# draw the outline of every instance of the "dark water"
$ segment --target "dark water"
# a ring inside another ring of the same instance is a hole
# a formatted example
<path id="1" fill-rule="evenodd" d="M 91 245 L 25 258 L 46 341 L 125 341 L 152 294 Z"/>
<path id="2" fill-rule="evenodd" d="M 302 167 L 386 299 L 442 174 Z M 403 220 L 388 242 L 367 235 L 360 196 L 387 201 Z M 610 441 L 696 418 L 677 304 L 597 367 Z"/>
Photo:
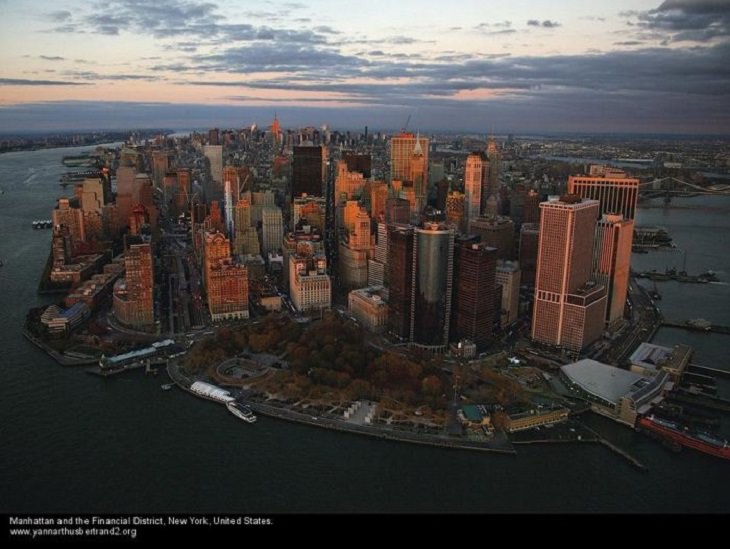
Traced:
<path id="1" fill-rule="evenodd" d="M 21 338 L 20 327 L 26 308 L 42 301 L 35 294 L 37 279 L 48 252 L 50 231 L 32 231 L 30 221 L 47 217 L 59 192 L 57 177 L 63 170 L 60 160 L 66 149 L 0 155 L 0 250 L 5 266 L 0 269 L 0 350 L 0 440 L 3 448 L 0 469 L 0 512 L 499 512 L 730 512 L 730 470 L 726 462 L 688 451 L 673 455 L 650 440 L 601 418 L 591 419 L 650 467 L 648 474 L 637 471 L 619 457 L 594 444 L 521 448 L 515 458 L 378 441 L 261 418 L 255 426 L 244 425 L 220 407 L 175 391 L 161 392 L 162 379 L 145 378 L 141 373 L 104 381 L 77 369 L 60 367 Z M 693 244 L 689 271 L 712 268 L 730 279 L 730 254 L 726 236 L 730 223 L 725 216 L 700 212 L 650 210 L 642 213 L 642 222 L 668 225 L 677 239 Z M 703 316 L 730 325 L 727 285 L 667 289 L 662 307 L 681 317 Z M 662 342 L 688 341 L 697 347 L 698 361 L 726 368 L 726 338 L 669 331 L 658 334 Z"/>

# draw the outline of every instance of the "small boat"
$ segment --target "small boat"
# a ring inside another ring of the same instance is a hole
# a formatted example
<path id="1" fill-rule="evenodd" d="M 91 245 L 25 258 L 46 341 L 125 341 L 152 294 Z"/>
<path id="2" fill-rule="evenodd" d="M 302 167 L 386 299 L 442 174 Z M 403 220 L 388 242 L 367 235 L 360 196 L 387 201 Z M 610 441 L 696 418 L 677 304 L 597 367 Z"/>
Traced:
<path id="1" fill-rule="evenodd" d="M 164 391 L 168 391 L 172 389 L 174 387 L 174 383 L 169 383 L 161 385 L 161 389 Z"/>

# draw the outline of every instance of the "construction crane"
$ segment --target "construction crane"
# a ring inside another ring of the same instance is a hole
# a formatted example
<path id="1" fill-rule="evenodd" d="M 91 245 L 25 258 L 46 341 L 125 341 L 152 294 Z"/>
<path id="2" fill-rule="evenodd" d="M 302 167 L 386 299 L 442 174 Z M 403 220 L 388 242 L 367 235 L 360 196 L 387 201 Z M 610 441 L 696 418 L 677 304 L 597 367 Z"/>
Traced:
<path id="1" fill-rule="evenodd" d="M 411 114 L 409 114 L 405 123 L 402 129 L 402 133 L 406 133 L 407 131 L 408 126 L 411 119 Z"/>

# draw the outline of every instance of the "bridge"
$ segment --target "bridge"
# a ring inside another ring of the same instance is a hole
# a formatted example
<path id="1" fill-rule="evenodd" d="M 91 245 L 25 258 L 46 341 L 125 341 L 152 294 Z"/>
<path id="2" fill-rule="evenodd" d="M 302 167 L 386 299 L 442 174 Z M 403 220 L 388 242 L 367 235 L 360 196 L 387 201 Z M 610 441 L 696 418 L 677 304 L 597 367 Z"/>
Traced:
<path id="1" fill-rule="evenodd" d="M 701 195 L 724 196 L 730 196 L 730 185 L 707 187 L 699 185 L 674 177 L 665 177 L 642 183 L 639 186 L 641 195 L 647 197 L 657 197 L 664 196 L 669 199 L 672 195 L 689 196 Z"/>

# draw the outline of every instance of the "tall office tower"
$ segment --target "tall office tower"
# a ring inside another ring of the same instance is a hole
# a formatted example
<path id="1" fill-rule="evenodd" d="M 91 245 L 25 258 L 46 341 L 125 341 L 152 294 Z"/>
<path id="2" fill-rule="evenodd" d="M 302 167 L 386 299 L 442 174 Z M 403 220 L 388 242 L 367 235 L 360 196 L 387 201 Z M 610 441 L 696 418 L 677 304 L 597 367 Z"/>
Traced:
<path id="1" fill-rule="evenodd" d="M 152 179 L 156 188 L 161 188 L 163 180 L 169 168 L 169 161 L 167 152 L 163 150 L 162 151 L 156 150 L 158 151 L 152 151 Z"/>
<path id="2" fill-rule="evenodd" d="M 262 211 L 262 253 L 265 254 L 276 251 L 281 248 L 283 239 L 283 220 L 281 208 L 276 207 L 265 207 Z"/>
<path id="3" fill-rule="evenodd" d="M 499 259 L 512 259 L 514 252 L 514 234 L 515 230 L 513 221 L 506 217 L 498 216 L 493 217 L 480 217 L 470 223 L 469 229 L 469 233 L 480 236 L 481 241 L 491 247 L 496 248 Z"/>
<path id="4" fill-rule="evenodd" d="M 532 223 L 539 224 L 540 218 L 540 207 L 539 209 L 540 198 L 539 193 L 534 189 L 530 189 L 524 197 L 523 216 L 523 223 Z"/>
<path id="5" fill-rule="evenodd" d="M 225 188 L 225 183 L 230 182 L 231 186 L 231 191 L 234 204 L 240 197 L 239 188 L 240 190 L 239 172 L 239 168 L 235 166 L 226 165 L 223 170 L 223 176 L 224 190 Z"/>
<path id="6" fill-rule="evenodd" d="M 409 205 L 409 210 L 411 214 L 416 216 L 421 212 L 417 209 L 418 205 L 415 189 L 410 182 L 404 182 L 404 183 L 400 191 L 400 197 L 403 199 L 408 201 Z"/>
<path id="7" fill-rule="evenodd" d="M 509 192 L 509 198 L 508 202 L 509 210 L 508 215 L 519 227 L 524 221 L 524 206 L 527 193 L 525 186 L 518 182 L 511 190 L 506 188 L 501 190 Z"/>
<path id="8" fill-rule="evenodd" d="M 312 196 L 324 196 L 324 186 L 326 171 L 326 167 L 327 157 L 325 148 L 321 146 L 298 146 L 294 148 L 292 170 L 292 198 L 306 194 Z"/>
<path id="9" fill-rule="evenodd" d="M 340 241 L 339 249 L 339 272 L 343 285 L 347 289 L 362 288 L 367 286 L 368 270 L 368 260 L 372 255 L 373 249 L 370 231 L 371 223 L 367 211 L 355 202 L 349 201 L 348 206 L 355 204 L 355 214 L 350 214 L 349 219 L 346 211 L 347 239 Z"/>
<path id="10" fill-rule="evenodd" d="M 416 137 L 413 133 L 404 132 L 390 139 L 390 156 L 391 180 L 412 181 L 411 177 L 412 171 L 412 161 L 417 141 L 423 157 L 424 175 L 427 181 L 428 173 L 429 139 L 425 137 Z"/>
<path id="11" fill-rule="evenodd" d="M 597 223 L 594 250 L 593 276 L 598 283 L 606 287 L 607 291 L 607 297 L 606 322 L 608 329 L 613 330 L 619 327 L 622 323 L 629 283 L 630 266 L 634 221 L 625 219 L 619 214 L 604 214 Z"/>
<path id="12" fill-rule="evenodd" d="M 500 326 L 503 328 L 517 320 L 519 309 L 519 291 L 521 280 L 521 275 L 519 263 L 515 261 L 498 260 L 496 267 L 496 285 L 501 286 L 501 299 Z"/>
<path id="13" fill-rule="evenodd" d="M 446 217 L 447 221 L 455 226 L 458 231 L 463 233 L 466 227 L 465 222 L 465 212 L 466 202 L 464 193 L 457 191 L 451 191 L 447 197 L 446 208 Z"/>
<path id="14" fill-rule="evenodd" d="M 189 208 L 189 204 L 192 197 L 192 191 L 190 173 L 190 168 L 178 168 L 176 172 L 177 178 L 177 189 L 175 197 L 175 202 L 179 211 L 187 211 Z"/>
<path id="15" fill-rule="evenodd" d="M 216 199 L 210 202 L 210 212 L 209 214 L 211 226 L 216 230 L 221 232 L 225 232 L 225 225 L 223 221 L 223 215 L 219 203 Z"/>
<path id="16" fill-rule="evenodd" d="M 519 262 L 522 270 L 521 283 L 534 288 L 537 262 L 539 239 L 539 224 L 535 223 L 524 223 L 521 228 L 520 232 L 519 249 Z"/>
<path id="17" fill-rule="evenodd" d="M 252 207 L 252 224 L 257 225 L 262 221 L 262 212 L 265 207 L 276 207 L 275 196 L 271 190 L 267 190 L 262 192 L 260 191 L 251 192 L 250 194 Z"/>
<path id="18" fill-rule="evenodd" d="M 209 160 L 210 166 L 210 174 L 212 179 L 217 185 L 222 186 L 223 180 L 223 147 L 220 145 L 204 145 L 203 150 L 204 156 Z"/>
<path id="19" fill-rule="evenodd" d="M 335 181 L 335 201 L 337 205 L 343 201 L 350 200 L 361 197 L 366 183 L 362 173 L 350 170 L 348 164 L 342 160 L 338 163 L 337 170 L 337 175 Z"/>
<path id="20" fill-rule="evenodd" d="M 282 138 L 281 126 L 276 113 L 275 112 L 274 118 L 271 125 L 271 134 L 274 144 L 277 144 L 281 142 Z"/>
<path id="21" fill-rule="evenodd" d="M 494 138 L 490 137 L 486 148 L 485 159 L 483 156 L 483 171 L 481 205 L 482 215 L 489 216 L 495 216 L 500 213 L 499 176 L 501 165 L 501 157 Z"/>
<path id="22" fill-rule="evenodd" d="M 381 221 L 377 223 L 376 243 L 374 251 L 374 257 L 368 261 L 368 286 L 387 286 L 388 282 L 386 266 L 388 262 L 388 226 L 385 222 Z"/>
<path id="23" fill-rule="evenodd" d="M 372 174 L 372 167 L 371 169 L 372 162 L 370 154 L 360 154 L 350 151 L 345 151 L 342 155 L 342 161 L 346 163 L 348 171 L 361 173 L 365 179 L 370 179 Z"/>
<path id="24" fill-rule="evenodd" d="M 144 205 L 138 204 L 133 208 L 128 221 L 129 234 L 134 236 L 142 234 L 143 227 L 148 226 L 149 224 L 149 215 Z"/>
<path id="25" fill-rule="evenodd" d="M 134 167 L 121 165 L 117 168 L 116 175 L 116 190 L 117 188 L 116 202 L 118 209 L 118 216 L 123 225 L 127 222 L 129 215 L 134 204 L 139 202 L 134 195 L 137 194 L 135 182 L 137 173 Z"/>
<path id="26" fill-rule="evenodd" d="M 217 146 L 221 144 L 220 141 L 220 131 L 217 127 L 209 130 L 208 135 L 208 144 L 213 146 Z"/>
<path id="27" fill-rule="evenodd" d="M 234 217 L 235 237 L 234 242 L 236 255 L 255 255 L 260 253 L 260 249 L 258 237 L 256 229 L 252 226 L 250 201 L 246 198 L 241 198 L 234 208 Z"/>
<path id="28" fill-rule="evenodd" d="M 383 181 L 372 181 L 369 186 L 369 196 L 370 214 L 372 218 L 376 220 L 385 215 L 385 206 L 388 195 L 388 189 L 387 184 Z"/>
<path id="29" fill-rule="evenodd" d="M 488 170 L 484 170 L 484 154 L 475 152 L 468 155 L 465 165 L 464 182 L 465 204 L 465 227 L 469 226 L 470 221 L 477 219 L 480 215 L 481 211 L 481 197 L 485 176 Z"/>
<path id="30" fill-rule="evenodd" d="M 295 227 L 295 230 L 287 233 L 284 237 L 282 245 L 282 272 L 283 270 L 282 282 L 286 291 L 289 291 L 289 258 L 295 254 L 310 256 L 317 254 L 324 253 L 322 234 L 319 230 L 308 226 L 302 227 Z"/>
<path id="31" fill-rule="evenodd" d="M 575 195 L 566 195 L 558 199 L 554 199 L 540 204 L 541 212 L 540 232 L 532 331 L 532 338 L 536 341 L 565 347 L 572 350 L 579 351 L 597 339 L 603 328 L 606 304 L 605 288 L 591 281 L 593 241 L 599 203 L 595 200 L 582 199 Z"/>
<path id="32" fill-rule="evenodd" d="M 246 266 L 237 263 L 229 257 L 219 260 L 211 266 L 208 275 L 208 283 L 207 296 L 209 312 L 213 321 L 233 319 L 245 319 L 249 317 L 248 302 L 248 271 Z"/>
<path id="33" fill-rule="evenodd" d="M 53 271 L 57 271 L 64 270 L 65 266 L 71 262 L 73 254 L 73 248 L 70 233 L 68 226 L 54 224 L 53 230 L 52 243 Z"/>
<path id="34" fill-rule="evenodd" d="M 454 258 L 454 287 L 452 308 L 451 339 L 458 341 L 465 338 L 472 340 L 480 350 L 485 348 L 489 343 L 492 336 L 496 311 L 496 285 L 495 280 L 496 250 L 478 241 L 478 236 L 457 237 Z"/>
<path id="35" fill-rule="evenodd" d="M 125 277 L 115 283 L 113 291 L 113 309 L 115 317 L 123 324 L 131 327 L 140 328 L 148 327 L 154 324 L 154 286 L 152 253 L 150 244 L 131 244 L 125 254 Z"/>
<path id="36" fill-rule="evenodd" d="M 391 197 L 386 200 L 385 211 L 385 216 L 386 222 L 390 224 L 393 223 L 406 224 L 410 222 L 410 203 L 406 200 L 401 198 Z"/>
<path id="37" fill-rule="evenodd" d="M 426 159 L 423 149 L 420 142 L 420 138 L 417 137 L 411 160 L 409 181 L 412 182 L 415 193 L 415 211 L 420 214 L 426 206 L 428 192 L 427 185 L 428 181 Z"/>
<path id="38" fill-rule="evenodd" d="M 233 184 L 230 180 L 226 180 L 224 189 L 225 209 L 225 221 L 226 233 L 231 240 L 234 236 L 234 223 L 233 200 Z"/>
<path id="39" fill-rule="evenodd" d="M 449 190 L 449 181 L 446 179 L 440 179 L 436 184 L 436 202 L 435 206 L 437 210 L 444 211 L 446 208 L 446 202 Z"/>
<path id="40" fill-rule="evenodd" d="M 104 203 L 104 192 L 103 179 L 95 177 L 93 178 L 85 178 L 82 185 L 82 189 L 81 208 L 84 213 L 91 212 L 101 213 Z"/>
<path id="41" fill-rule="evenodd" d="M 429 164 L 429 176 L 428 180 L 429 184 L 429 187 L 433 187 L 439 182 L 445 179 L 445 169 L 443 161 L 434 161 Z"/>
<path id="42" fill-rule="evenodd" d="M 292 205 L 293 215 L 293 226 L 296 227 L 302 220 L 306 220 L 307 224 L 324 234 L 325 230 L 326 216 L 326 199 L 323 197 L 317 197 L 304 196 L 295 198 Z"/>
<path id="43" fill-rule="evenodd" d="M 624 219 L 631 220 L 635 219 L 635 214 L 639 191 L 639 179 L 627 177 L 623 171 L 602 167 L 591 166 L 591 172 L 595 175 L 583 176 L 570 176 L 568 180 L 568 193 L 575 194 L 588 199 L 600 201 L 599 211 L 596 215 L 598 220 L 605 213 L 622 215 Z"/>
<path id="44" fill-rule="evenodd" d="M 203 236 L 203 285 L 207 292 L 208 285 L 208 277 L 211 267 L 220 260 L 228 258 L 231 256 L 230 242 L 223 233 L 213 229 L 205 232 Z"/>
<path id="45" fill-rule="evenodd" d="M 331 308 L 331 279 L 326 273 L 327 263 L 325 255 L 317 253 L 311 255 L 298 253 L 289 257 L 289 279 L 290 295 L 293 306 L 299 311 L 321 310 Z"/>
<path id="46" fill-rule="evenodd" d="M 414 269 L 412 285 L 414 294 L 414 301 L 411 312 L 413 330 L 412 341 L 416 344 L 436 351 L 444 349 L 448 345 L 451 313 L 454 246 L 455 232 L 444 224 L 426 222 L 420 227 L 415 229 L 414 244 Z"/>
<path id="47" fill-rule="evenodd" d="M 390 308 L 388 320 L 389 332 L 402 341 L 410 341 L 412 332 L 411 317 L 412 304 L 414 299 L 413 289 L 414 258 L 413 254 L 414 240 L 414 227 L 407 225 L 395 225 L 388 232 L 388 260 L 387 264 L 390 294 L 389 299 Z"/>
<path id="48" fill-rule="evenodd" d="M 57 208 L 52 211 L 52 220 L 54 226 L 62 226 L 68 229 L 71 240 L 71 246 L 73 250 L 80 244 L 86 241 L 86 237 L 83 214 L 81 209 L 72 206 L 68 198 L 62 198 L 58 200 Z"/>

